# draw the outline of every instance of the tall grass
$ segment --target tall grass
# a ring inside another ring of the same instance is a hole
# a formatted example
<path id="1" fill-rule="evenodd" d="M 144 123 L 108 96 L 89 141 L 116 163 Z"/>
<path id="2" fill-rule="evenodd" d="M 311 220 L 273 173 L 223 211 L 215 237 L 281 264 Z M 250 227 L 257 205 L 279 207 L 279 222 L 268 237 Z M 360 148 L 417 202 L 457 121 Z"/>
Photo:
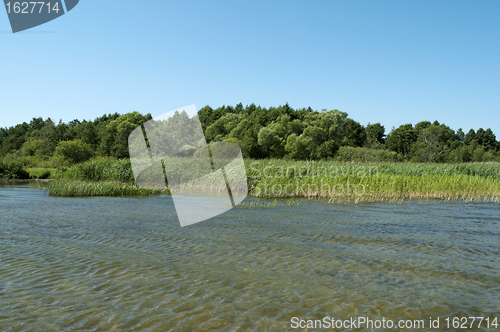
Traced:
<path id="1" fill-rule="evenodd" d="M 333 201 L 372 201 L 414 199 L 485 199 L 498 201 L 500 197 L 500 163 L 493 162 L 483 163 L 451 164 L 415 163 L 347 163 L 327 161 L 255 160 L 245 160 L 247 179 L 251 193 L 258 197 L 267 198 L 324 198 Z M 53 178 L 67 181 L 58 181 L 52 184 L 49 192 L 54 195 L 73 196 L 106 196 L 148 194 L 166 192 L 140 188 L 132 185 L 134 179 L 130 161 L 105 158 L 82 163 L 67 169 L 60 169 L 54 172 Z M 182 188 L 184 181 L 180 181 L 199 166 L 195 164 L 172 168 L 165 164 L 170 176 L 174 175 L 180 179 L 176 187 Z M 197 182 L 197 188 L 190 185 L 183 189 L 200 190 L 223 190 L 217 182 L 208 176 L 203 183 Z"/>
<path id="2" fill-rule="evenodd" d="M 429 175 L 420 176 L 385 174 L 380 174 L 377 176 L 365 177 L 351 176 L 339 176 L 334 178 L 324 177 L 282 178 L 266 178 L 256 184 L 253 191 L 257 197 L 268 198 L 324 198 L 334 201 L 375 201 L 413 199 L 481 199 L 497 201 L 500 199 L 500 181 L 481 177 L 465 175 L 453 175 L 449 176 Z"/>
<path id="3" fill-rule="evenodd" d="M 352 201 L 356 202 L 413 199 L 482 199 L 496 201 L 500 201 L 500 163 L 450 164 L 373 163 L 300 162 L 277 160 L 257 161 L 246 160 L 247 175 L 253 192 L 257 197 L 268 198 L 324 198 L 333 201 Z"/>
<path id="4" fill-rule="evenodd" d="M 129 184 L 103 181 L 99 182 L 81 181 L 64 181 L 59 180 L 49 184 L 48 189 L 49 196 L 64 196 L 68 197 L 77 196 L 142 196 L 156 194 L 170 194 L 168 190 L 148 189 Z"/>
<path id="5" fill-rule="evenodd" d="M 446 176 L 457 175 L 469 175 L 495 179 L 500 180 L 500 163 L 496 162 L 470 163 L 449 164 L 427 163 L 388 162 L 370 163 L 365 163 L 325 161 L 301 161 L 279 160 L 245 160 L 245 165 L 249 180 L 261 179 L 266 176 L 280 176 L 282 171 L 295 174 L 295 176 L 310 176 L 314 173 L 324 173 L 324 168 L 326 168 L 329 174 L 334 173 L 343 174 L 363 171 L 363 167 L 367 173 L 371 168 L 372 173 L 384 174 L 405 175 L 421 176 L 428 175 L 442 175 Z M 263 174 L 265 169 L 266 174 Z"/>
<path id="6" fill-rule="evenodd" d="M 132 170 L 130 160 L 126 159 L 119 160 L 112 158 L 101 158 L 92 160 L 75 165 L 67 169 L 65 168 L 59 168 L 54 173 L 53 178 L 60 179 L 84 180 L 91 181 L 98 181 L 107 180 L 125 182 L 132 182 L 134 179 Z"/>
<path id="7" fill-rule="evenodd" d="M 392 163 L 388 162 L 372 163 L 363 163 L 324 161 L 302 161 L 280 160 L 254 160 L 248 159 L 244 161 L 247 175 L 249 182 L 268 176 L 280 176 L 281 171 L 286 174 L 287 170 L 294 176 L 310 176 L 314 173 L 324 173 L 325 168 L 330 175 L 363 172 L 361 171 L 384 174 L 422 176 L 427 175 L 441 175 L 445 176 L 458 175 L 470 175 L 500 180 L 500 163 L 496 162 L 449 164 L 425 163 Z M 120 160 L 109 158 L 101 158 L 75 165 L 67 169 L 61 168 L 54 172 L 53 178 L 63 179 L 92 180 L 96 181 L 105 180 L 132 182 L 134 178 L 130 161 L 126 159 Z M 195 167 L 189 164 L 181 170 L 172 170 L 168 169 L 169 173 L 176 172 L 180 174 L 188 167 L 191 173 Z"/>

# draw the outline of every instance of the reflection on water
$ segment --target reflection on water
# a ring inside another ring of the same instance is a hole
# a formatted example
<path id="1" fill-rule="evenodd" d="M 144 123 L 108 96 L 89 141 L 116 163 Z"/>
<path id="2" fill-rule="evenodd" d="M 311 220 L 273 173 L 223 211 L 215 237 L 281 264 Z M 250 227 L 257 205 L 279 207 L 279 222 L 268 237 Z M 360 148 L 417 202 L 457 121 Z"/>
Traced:
<path id="1" fill-rule="evenodd" d="M 372 319 L 425 319 L 441 316 L 500 316 L 500 209 L 499 205 L 432 202 L 414 202 L 399 204 L 332 205 L 316 201 L 303 201 L 300 206 L 245 209 L 236 209 L 208 221 L 184 228 L 179 227 L 171 199 L 167 196 L 143 198 L 56 198 L 45 195 L 43 191 L 29 186 L 0 186 L 0 330 L 14 331 L 31 330 L 125 331 L 130 330 L 153 331 L 280 331 L 290 329 L 290 318 L 319 319 L 326 316 L 341 318 L 368 316 Z"/>

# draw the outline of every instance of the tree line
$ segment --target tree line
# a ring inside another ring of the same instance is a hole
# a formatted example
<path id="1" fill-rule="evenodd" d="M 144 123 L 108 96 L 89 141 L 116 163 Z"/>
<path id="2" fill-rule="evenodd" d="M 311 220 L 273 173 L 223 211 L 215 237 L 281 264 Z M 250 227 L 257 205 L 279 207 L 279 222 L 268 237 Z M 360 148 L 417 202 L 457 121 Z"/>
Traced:
<path id="1" fill-rule="evenodd" d="M 214 109 L 209 106 L 204 107 L 197 113 L 208 142 L 233 142 L 241 147 L 244 157 L 257 159 L 278 158 L 305 160 L 334 159 L 344 161 L 380 161 L 449 162 L 500 161 L 500 143 L 491 129 L 470 130 L 466 133 L 461 129 L 455 130 L 438 122 L 423 121 L 416 124 L 404 124 L 386 133 L 385 127 L 379 123 L 364 125 L 348 117 L 347 113 L 336 110 L 326 110 L 316 111 L 310 108 L 293 109 L 287 104 L 277 107 L 264 108 L 253 104 L 244 107 L 241 103 L 235 106 L 224 106 Z M 15 162 L 27 167 L 54 167 L 71 165 L 96 157 L 128 158 L 128 136 L 138 126 L 151 119 L 151 114 L 142 115 L 136 111 L 122 115 L 117 113 L 104 115 L 91 121 L 74 120 L 68 123 L 54 123 L 51 119 L 33 118 L 30 122 L 7 128 L 0 128 L 0 156 L 4 163 Z"/>

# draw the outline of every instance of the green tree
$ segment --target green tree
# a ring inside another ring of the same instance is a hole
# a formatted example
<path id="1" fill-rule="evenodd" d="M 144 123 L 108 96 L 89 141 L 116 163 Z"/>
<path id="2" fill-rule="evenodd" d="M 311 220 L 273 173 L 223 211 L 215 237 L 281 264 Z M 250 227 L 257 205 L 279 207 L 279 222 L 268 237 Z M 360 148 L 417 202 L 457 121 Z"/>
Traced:
<path id="1" fill-rule="evenodd" d="M 449 151 L 455 138 L 455 131 L 446 126 L 436 122 L 430 125 L 420 126 L 415 126 L 415 128 L 420 128 L 417 141 L 414 144 L 413 153 L 415 161 L 446 161 L 444 153 Z"/>
<path id="2" fill-rule="evenodd" d="M 462 128 L 459 128 L 456 133 L 456 140 L 462 142 L 463 142 L 465 137 L 465 133 L 462 130 Z"/>
<path id="3" fill-rule="evenodd" d="M 473 142 L 472 141 L 476 139 L 476 134 L 474 130 L 472 129 L 470 129 L 468 133 L 465 135 L 464 140 L 463 139 L 464 144 L 469 145 Z"/>
<path id="4" fill-rule="evenodd" d="M 387 137 L 386 142 L 388 149 L 404 156 L 405 160 L 411 157 L 412 146 L 417 140 L 417 131 L 413 128 L 412 124 L 406 124 L 402 125 L 396 129 L 393 128 Z"/>
<path id="5" fill-rule="evenodd" d="M 379 123 L 371 124 L 370 123 L 366 126 L 365 130 L 366 134 L 366 139 L 365 146 L 371 148 L 379 149 L 384 147 L 385 139 L 386 138 L 385 131 L 385 127 Z"/>
<path id="6" fill-rule="evenodd" d="M 272 123 L 267 127 L 262 127 L 258 134 L 258 144 L 262 149 L 265 156 L 276 158 L 280 158 L 284 156 L 285 152 L 285 146 L 286 128 L 282 124 L 278 123 Z"/>
<path id="7" fill-rule="evenodd" d="M 94 150 L 97 149 L 99 142 L 99 138 L 96 127 L 95 126 L 93 122 L 90 122 L 84 121 L 78 126 L 77 131 L 77 135 L 75 136 L 83 142 L 91 146 Z"/>
<path id="8" fill-rule="evenodd" d="M 486 150 L 491 150 L 496 151 L 497 149 L 497 143 L 495 134 L 493 133 L 491 129 L 483 130 L 481 127 L 477 132 L 475 137 L 477 140 L 479 145 L 480 145 L 484 146 Z"/>
<path id="9" fill-rule="evenodd" d="M 293 135 L 288 136 L 285 148 L 286 153 L 288 158 L 299 160 L 304 160 L 311 159 L 312 154 L 314 150 L 314 144 L 311 138 L 307 136 L 302 135 L 297 137 L 294 133 Z"/>
<path id="10" fill-rule="evenodd" d="M 22 154 L 26 156 L 31 156 L 36 157 L 40 159 L 49 159 L 52 155 L 53 151 L 47 143 L 47 139 L 30 139 L 24 143 L 21 149 Z"/>
<path id="11" fill-rule="evenodd" d="M 101 133 L 100 144 L 98 150 L 100 156 L 112 156 L 118 158 L 129 158 L 128 141 L 128 137 L 133 130 L 152 118 L 150 114 L 144 116 L 137 112 L 132 112 L 121 116 L 110 122 Z"/>

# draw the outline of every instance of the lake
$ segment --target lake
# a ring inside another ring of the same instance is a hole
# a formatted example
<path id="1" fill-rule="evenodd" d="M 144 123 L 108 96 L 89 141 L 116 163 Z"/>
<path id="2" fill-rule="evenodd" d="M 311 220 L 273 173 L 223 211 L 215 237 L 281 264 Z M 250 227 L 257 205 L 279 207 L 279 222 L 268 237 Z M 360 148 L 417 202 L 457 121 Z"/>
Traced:
<path id="1" fill-rule="evenodd" d="M 28 185 L 0 185 L 0 331 L 68 331 L 275 331 L 292 330 L 291 319 L 314 320 L 329 317 L 340 319 L 363 316 L 371 319 L 418 320 L 440 319 L 440 331 L 446 330 L 443 320 L 447 317 L 483 317 L 492 319 L 500 315 L 500 208 L 497 204 L 429 201 L 336 205 L 321 201 L 301 200 L 299 206 L 286 206 L 280 201 L 276 207 L 260 208 L 237 208 L 213 219 L 183 228 L 179 227 L 172 201 L 167 195 L 141 198 L 65 198 L 48 196 L 44 190 Z M 256 201 L 247 197 L 246 202 Z"/>

